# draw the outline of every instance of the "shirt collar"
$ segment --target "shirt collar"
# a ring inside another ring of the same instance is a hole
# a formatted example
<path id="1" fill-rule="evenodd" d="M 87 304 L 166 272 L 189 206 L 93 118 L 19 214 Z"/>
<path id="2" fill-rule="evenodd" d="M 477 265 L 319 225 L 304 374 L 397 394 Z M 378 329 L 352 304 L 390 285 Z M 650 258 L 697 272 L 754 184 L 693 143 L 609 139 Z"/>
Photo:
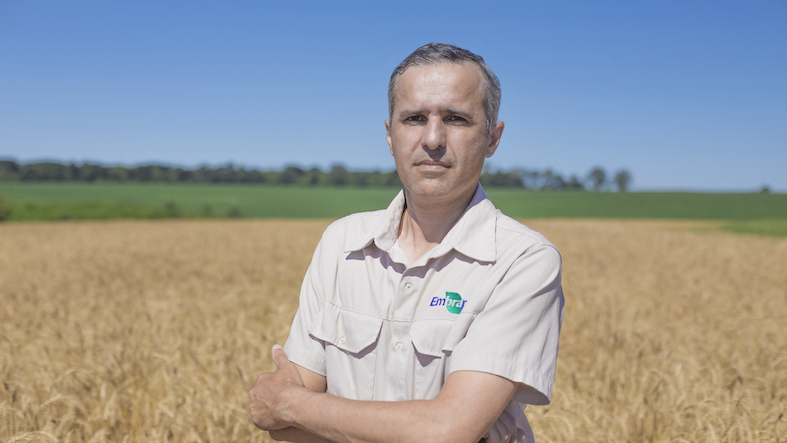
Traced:
<path id="1" fill-rule="evenodd" d="M 479 183 L 469 205 L 446 235 L 442 242 L 429 254 L 432 258 L 446 254 L 452 249 L 472 259 L 483 262 L 494 262 L 496 258 L 496 248 L 495 237 L 497 210 Z M 359 251 L 374 243 L 379 249 L 387 251 L 395 244 L 405 203 L 404 190 L 402 189 L 383 213 L 377 225 L 371 230 L 363 234 L 355 241 L 351 242 L 345 252 Z"/>

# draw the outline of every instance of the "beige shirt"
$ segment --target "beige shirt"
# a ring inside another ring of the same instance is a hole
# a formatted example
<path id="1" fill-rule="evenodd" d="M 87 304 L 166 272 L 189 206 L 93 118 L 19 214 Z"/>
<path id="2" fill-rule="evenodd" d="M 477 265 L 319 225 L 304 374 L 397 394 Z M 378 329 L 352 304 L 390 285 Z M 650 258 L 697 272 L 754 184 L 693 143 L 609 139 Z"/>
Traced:
<path id="1" fill-rule="evenodd" d="M 350 399 L 392 401 L 435 398 L 450 372 L 465 370 L 487 372 L 520 383 L 513 400 L 523 404 L 547 405 L 551 396 L 564 302 L 561 286 L 561 259 L 557 250 L 545 237 L 497 211 L 479 184 L 470 204 L 439 245 L 411 264 L 397 244 L 397 234 L 404 205 L 404 192 L 400 192 L 386 210 L 354 214 L 334 222 L 326 230 L 316 250 L 301 289 L 300 302 L 285 349 L 290 360 L 327 378 L 327 393 Z"/>

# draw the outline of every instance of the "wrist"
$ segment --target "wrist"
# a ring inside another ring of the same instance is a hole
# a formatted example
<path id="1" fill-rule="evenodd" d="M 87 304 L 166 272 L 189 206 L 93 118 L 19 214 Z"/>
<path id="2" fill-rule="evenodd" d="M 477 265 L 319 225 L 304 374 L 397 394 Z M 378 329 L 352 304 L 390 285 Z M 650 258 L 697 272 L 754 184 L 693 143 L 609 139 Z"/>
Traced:
<path id="1" fill-rule="evenodd" d="M 311 401 L 312 394 L 318 394 L 302 386 L 294 386 L 285 394 L 284 399 L 279 409 L 280 419 L 290 426 L 301 427 L 299 410 L 302 406 Z"/>

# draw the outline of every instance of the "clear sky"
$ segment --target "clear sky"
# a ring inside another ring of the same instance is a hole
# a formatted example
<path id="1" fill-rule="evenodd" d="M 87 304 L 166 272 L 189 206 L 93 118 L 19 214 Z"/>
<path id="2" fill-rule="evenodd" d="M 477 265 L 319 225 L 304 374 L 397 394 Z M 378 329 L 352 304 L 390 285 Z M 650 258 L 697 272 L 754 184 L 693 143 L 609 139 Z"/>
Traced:
<path id="1" fill-rule="evenodd" d="M 87 1 L 4 0 L 0 2 L 0 157 L 25 162 L 48 160 L 131 165 L 152 162 L 192 167 L 200 164 L 276 168 L 292 164 L 325 168 L 338 162 L 351 169 L 394 169 L 384 133 L 387 82 L 394 67 L 418 46 L 433 41 L 452 43 L 482 55 L 501 80 L 503 92 L 500 119 L 507 123 L 499 150 L 489 161 L 493 170 L 520 167 L 584 176 L 597 164 L 612 173 L 624 167 L 633 173 L 635 190 L 674 190 L 754 191 L 765 185 L 787 192 L 787 1 L 453 1 L 449 2 Z"/>

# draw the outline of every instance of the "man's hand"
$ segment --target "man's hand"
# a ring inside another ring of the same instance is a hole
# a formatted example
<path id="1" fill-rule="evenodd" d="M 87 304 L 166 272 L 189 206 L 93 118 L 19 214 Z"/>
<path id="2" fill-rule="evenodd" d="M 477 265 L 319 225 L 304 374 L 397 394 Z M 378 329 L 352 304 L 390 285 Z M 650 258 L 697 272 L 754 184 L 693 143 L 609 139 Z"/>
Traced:
<path id="1" fill-rule="evenodd" d="M 286 406 L 291 401 L 293 389 L 304 388 L 304 384 L 299 372 L 295 365 L 289 361 L 282 347 L 275 344 L 272 349 L 272 356 L 278 370 L 270 373 L 261 373 L 257 376 L 255 385 L 249 392 L 250 403 L 249 407 L 252 420 L 259 429 L 266 430 L 272 430 L 281 429 L 292 424 L 286 415 Z"/>
<path id="2" fill-rule="evenodd" d="M 517 426 L 518 421 L 528 422 L 524 415 L 523 408 L 521 404 L 512 401 L 507 405 L 505 409 L 484 438 L 484 443 L 518 443 L 523 442 L 532 443 L 534 439 L 532 435 L 528 441 L 528 433 Z"/>

